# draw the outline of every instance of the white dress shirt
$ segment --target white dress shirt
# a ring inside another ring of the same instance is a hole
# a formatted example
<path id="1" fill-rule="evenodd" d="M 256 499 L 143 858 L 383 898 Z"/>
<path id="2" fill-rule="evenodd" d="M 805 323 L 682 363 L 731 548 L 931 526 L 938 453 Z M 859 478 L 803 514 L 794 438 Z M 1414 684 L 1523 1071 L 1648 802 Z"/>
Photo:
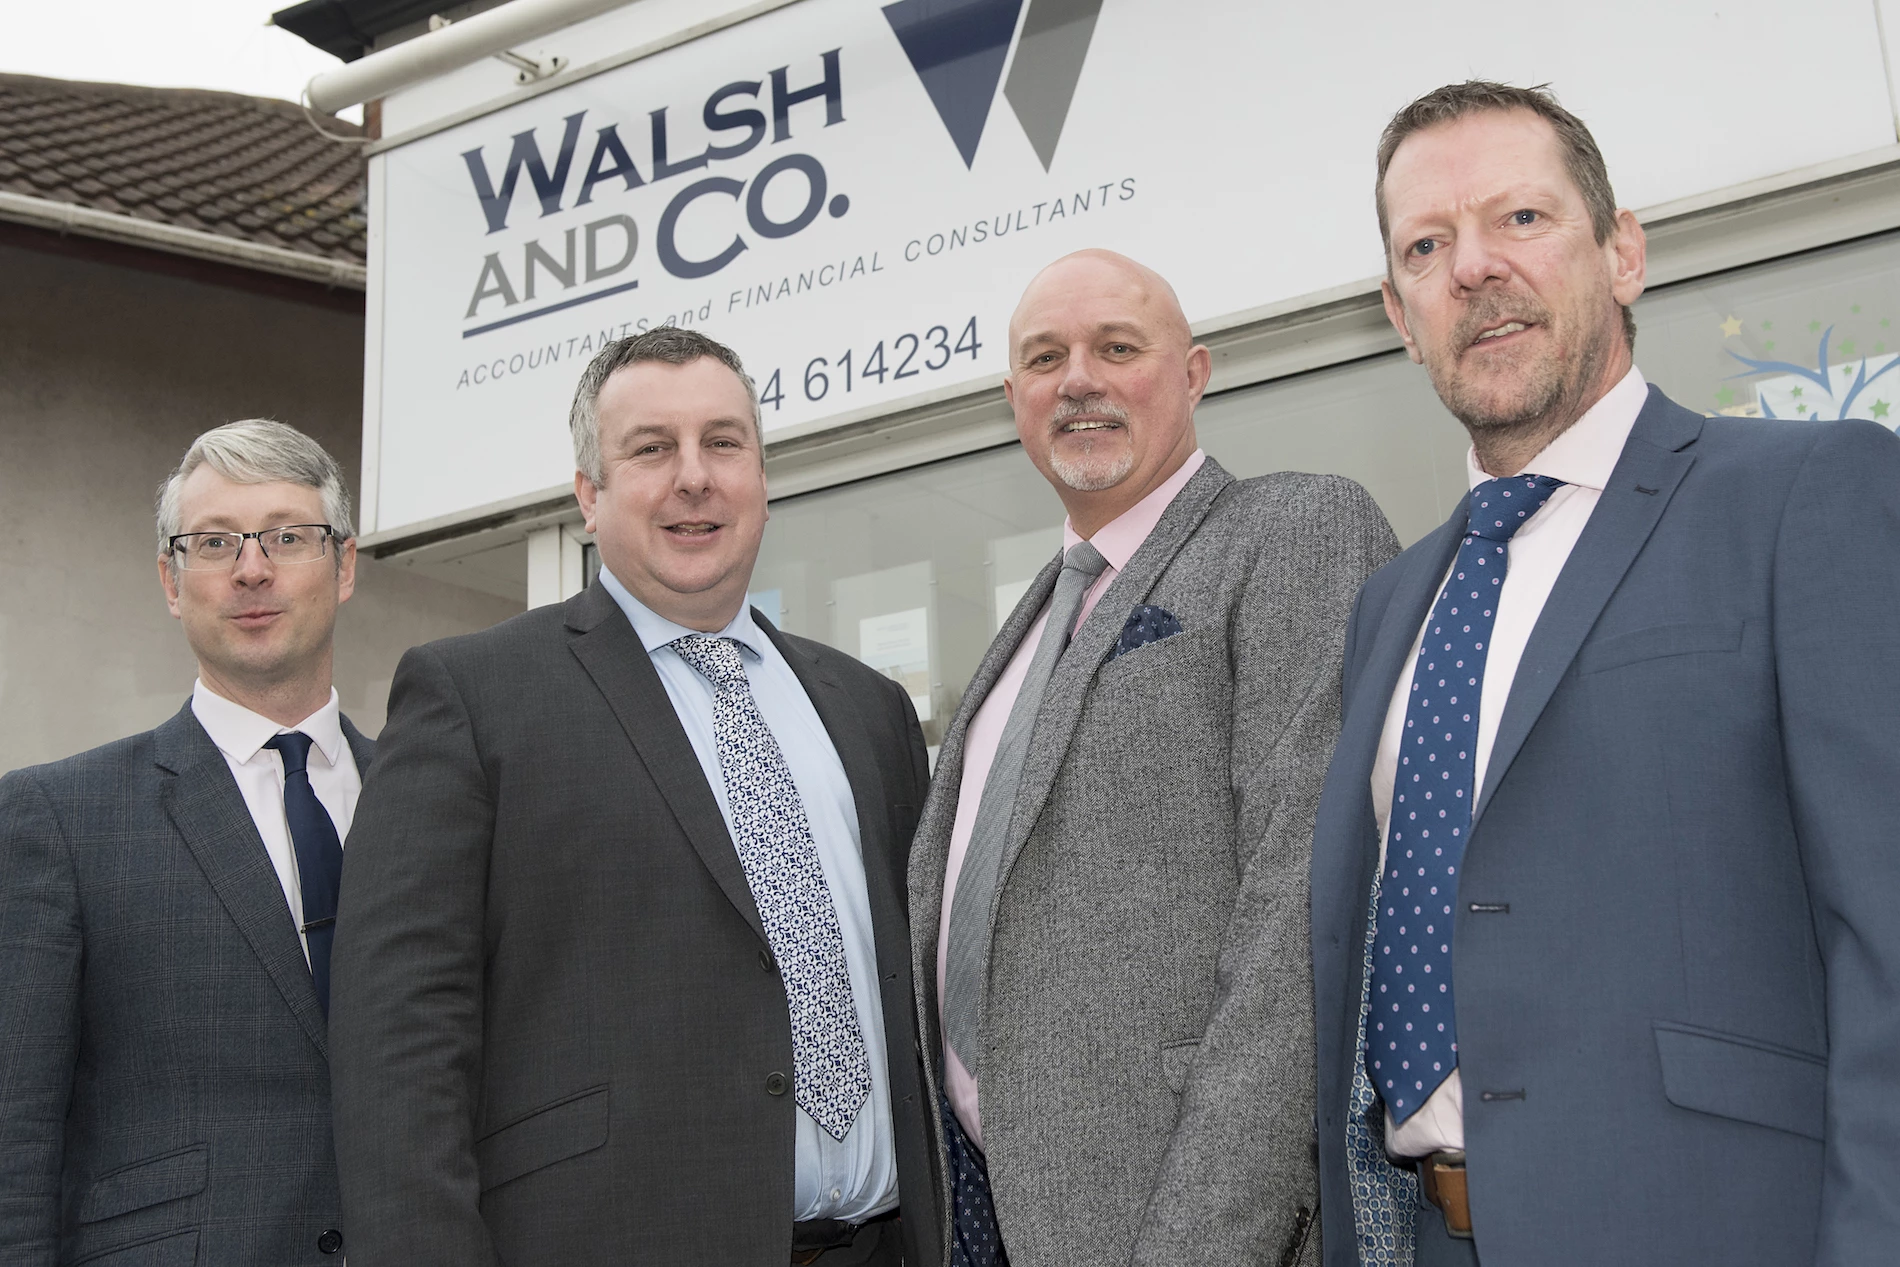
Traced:
<path id="1" fill-rule="evenodd" d="M 1601 496 L 1647 397 L 1647 383 L 1634 365 L 1622 380 L 1526 466 L 1523 473 L 1547 476 L 1565 483 L 1512 537 L 1483 679 L 1474 767 L 1473 805 L 1483 788 L 1488 761 L 1519 662 L 1552 589 Z M 1397 1156 L 1421 1157 L 1438 1150 L 1464 1149 L 1461 1072 L 1456 1068 L 1403 1126 L 1395 1126 L 1388 1110 L 1386 1138 L 1387 1151 Z M 1371 788 L 1380 841 L 1380 875 L 1384 870 L 1384 852 L 1409 689 L 1424 631 L 1423 620 L 1391 697 L 1371 778 Z M 1472 489 L 1492 478 L 1478 466 L 1474 452 L 1467 452 L 1468 480 Z"/>
<path id="2" fill-rule="evenodd" d="M 217 694 L 200 680 L 195 685 L 192 701 L 194 715 L 223 755 L 240 790 L 279 879 L 294 925 L 302 929 L 302 899 L 294 848 L 287 821 L 284 797 L 284 771 L 280 753 L 263 745 L 280 733 L 303 732 L 313 741 L 306 768 L 314 793 L 332 819 L 340 842 L 346 840 L 361 788 L 361 776 L 341 727 L 339 697 L 333 687 L 327 704 L 295 726 L 285 727 Z M 299 933 L 308 960 L 307 937 Z"/>
<path id="3" fill-rule="evenodd" d="M 848 778 L 830 737 L 802 685 L 774 643 L 755 624 L 747 607 L 715 636 L 735 639 L 753 698 L 784 757 L 804 808 L 841 930 L 855 1010 L 865 1046 L 873 1087 L 843 1141 L 835 1140 L 801 1109 L 796 1112 L 794 1221 L 830 1218 L 859 1221 L 896 1208 L 898 1195 L 886 1044 L 873 929 L 855 801 Z M 600 580 L 626 615 L 651 658 L 731 833 L 733 822 L 717 751 L 714 687 L 668 644 L 695 633 L 648 610 L 605 568 Z"/>

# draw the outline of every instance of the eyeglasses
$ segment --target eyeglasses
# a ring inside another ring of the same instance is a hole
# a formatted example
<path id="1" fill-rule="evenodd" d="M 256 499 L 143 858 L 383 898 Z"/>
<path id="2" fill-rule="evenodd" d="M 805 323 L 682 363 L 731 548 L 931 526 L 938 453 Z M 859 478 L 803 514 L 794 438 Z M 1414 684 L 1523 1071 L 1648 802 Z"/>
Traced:
<path id="1" fill-rule="evenodd" d="M 282 565 L 314 562 L 326 555 L 326 542 L 337 535 L 332 526 L 321 524 L 282 525 L 254 532 L 231 532 L 219 531 L 178 534 L 169 538 L 170 549 L 184 570 L 227 570 L 234 567 L 246 540 L 255 539 L 262 553 L 274 564 Z"/>

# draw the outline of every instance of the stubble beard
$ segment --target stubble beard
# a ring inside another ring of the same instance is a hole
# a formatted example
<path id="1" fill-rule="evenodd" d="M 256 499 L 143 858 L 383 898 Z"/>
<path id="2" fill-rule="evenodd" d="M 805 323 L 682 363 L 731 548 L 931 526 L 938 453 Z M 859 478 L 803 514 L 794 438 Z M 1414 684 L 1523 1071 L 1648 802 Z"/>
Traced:
<path id="1" fill-rule="evenodd" d="M 1600 324 L 1591 328 L 1573 357 L 1561 356 L 1533 360 L 1515 382 L 1516 389 L 1501 396 L 1492 386 L 1459 372 L 1459 361 L 1479 331 L 1503 317 L 1528 320 L 1549 330 L 1553 315 L 1542 306 L 1526 300 L 1489 296 L 1474 302 L 1459 323 L 1448 346 L 1426 366 L 1441 401 L 1478 441 L 1481 436 L 1492 445 L 1516 437 L 1543 434 L 1546 442 L 1569 427 L 1583 411 L 1584 400 L 1612 352 L 1612 340 L 1620 335 Z"/>
<path id="2" fill-rule="evenodd" d="M 1049 424 L 1052 438 L 1050 453 L 1050 468 L 1062 483 L 1074 491 L 1095 492 L 1115 487 L 1129 476 L 1135 461 L 1132 445 L 1123 444 L 1119 453 L 1098 452 L 1102 440 L 1109 436 L 1127 437 L 1128 414 L 1121 407 L 1096 396 L 1082 401 L 1063 399 L 1053 413 Z M 1072 457 L 1060 454 L 1054 440 L 1065 420 L 1090 413 L 1111 417 L 1124 424 L 1120 432 L 1083 433 L 1080 456 Z"/>

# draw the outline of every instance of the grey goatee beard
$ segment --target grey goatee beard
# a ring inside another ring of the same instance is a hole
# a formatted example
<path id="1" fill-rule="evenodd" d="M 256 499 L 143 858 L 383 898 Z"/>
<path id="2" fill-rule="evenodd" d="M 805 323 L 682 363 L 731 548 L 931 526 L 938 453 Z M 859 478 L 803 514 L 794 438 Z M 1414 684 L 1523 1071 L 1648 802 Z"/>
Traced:
<path id="1" fill-rule="evenodd" d="M 1097 442 L 1085 432 L 1082 439 L 1082 455 L 1072 458 L 1059 453 L 1052 442 L 1050 455 L 1051 469 L 1065 485 L 1076 491 L 1095 492 L 1115 487 L 1130 474 L 1135 461 L 1132 446 L 1119 446 L 1120 451 L 1113 454 L 1097 453 Z M 1099 396 L 1090 396 L 1080 401 L 1064 398 L 1052 413 L 1049 427 L 1053 438 L 1067 420 L 1086 414 L 1108 417 L 1126 426 L 1129 416 L 1124 409 Z"/>

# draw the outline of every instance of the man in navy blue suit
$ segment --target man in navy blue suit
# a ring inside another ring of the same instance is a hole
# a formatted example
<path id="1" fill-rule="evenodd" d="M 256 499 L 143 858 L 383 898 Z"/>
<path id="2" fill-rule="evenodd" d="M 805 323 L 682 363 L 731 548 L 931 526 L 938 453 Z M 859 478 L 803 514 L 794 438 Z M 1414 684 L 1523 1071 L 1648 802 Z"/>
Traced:
<path id="1" fill-rule="evenodd" d="M 1375 575 L 1361 594 L 1346 644 L 1343 729 L 1318 816 L 1312 879 L 1323 1231 L 1328 1264 L 1840 1264 L 1891 1261 L 1900 1242 L 1900 789 L 1891 757 L 1900 714 L 1900 441 L 1876 424 L 1708 418 L 1672 403 L 1635 369 L 1630 306 L 1644 289 L 1645 237 L 1633 214 L 1616 207 L 1602 158 L 1584 125 L 1545 92 L 1470 82 L 1437 90 L 1399 112 L 1380 141 L 1378 202 L 1388 261 L 1385 306 L 1411 355 L 1471 435 L 1470 492 L 1444 524 Z"/>

